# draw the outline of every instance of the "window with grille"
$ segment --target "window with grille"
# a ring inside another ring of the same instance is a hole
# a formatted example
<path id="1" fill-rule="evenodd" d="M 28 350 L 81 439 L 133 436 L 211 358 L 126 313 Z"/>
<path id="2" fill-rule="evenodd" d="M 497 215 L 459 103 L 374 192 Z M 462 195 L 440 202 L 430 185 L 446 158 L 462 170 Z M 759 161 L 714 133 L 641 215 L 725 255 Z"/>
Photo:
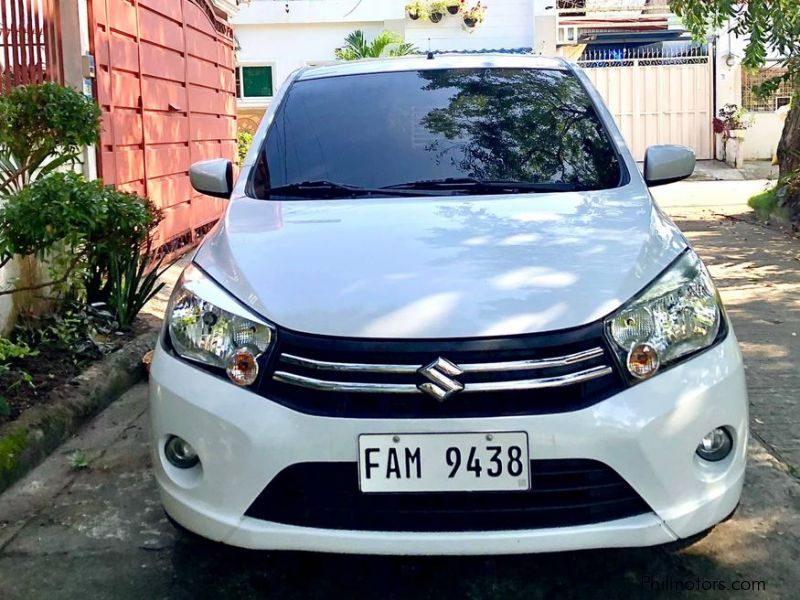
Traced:
<path id="1" fill-rule="evenodd" d="M 755 71 L 743 70 L 742 83 L 742 106 L 747 110 L 754 112 L 771 112 L 790 103 L 793 93 L 800 91 L 798 87 L 786 81 L 782 81 L 778 89 L 772 94 L 765 97 L 756 96 L 753 88 L 772 78 L 785 74 L 787 70 L 777 67 L 768 67 Z"/>

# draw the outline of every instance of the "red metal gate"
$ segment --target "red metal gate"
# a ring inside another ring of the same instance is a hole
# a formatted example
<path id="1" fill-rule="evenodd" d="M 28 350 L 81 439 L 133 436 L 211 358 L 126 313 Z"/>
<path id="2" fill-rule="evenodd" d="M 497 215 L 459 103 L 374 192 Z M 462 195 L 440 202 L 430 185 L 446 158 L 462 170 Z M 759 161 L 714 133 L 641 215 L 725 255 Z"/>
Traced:
<path id="1" fill-rule="evenodd" d="M 2 48 L 0 55 L 0 92 L 6 92 L 17 85 L 39 83 L 48 80 L 62 83 L 63 77 L 60 15 L 59 0 L 0 0 L 0 44 Z"/>
<path id="2" fill-rule="evenodd" d="M 234 46 L 231 28 L 205 0 L 91 0 L 93 49 L 97 66 L 96 95 L 103 114 L 103 130 L 98 155 L 100 172 L 104 181 L 148 197 L 164 211 L 165 218 L 159 229 L 156 242 L 170 251 L 190 246 L 217 221 L 224 207 L 224 201 L 196 194 L 190 187 L 188 168 L 195 161 L 220 157 L 234 159 L 236 151 Z"/>

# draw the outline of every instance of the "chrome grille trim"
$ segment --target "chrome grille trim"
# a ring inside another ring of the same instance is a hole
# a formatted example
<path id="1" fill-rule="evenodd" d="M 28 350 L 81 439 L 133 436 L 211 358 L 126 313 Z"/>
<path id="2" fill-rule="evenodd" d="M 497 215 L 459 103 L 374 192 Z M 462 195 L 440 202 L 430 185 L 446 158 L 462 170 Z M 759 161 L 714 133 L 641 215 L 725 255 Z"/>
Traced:
<path id="1" fill-rule="evenodd" d="M 566 386 L 584 382 L 611 374 L 613 370 L 608 366 L 603 365 L 568 374 L 550 377 L 508 381 L 492 382 L 467 383 L 461 393 L 541 389 Z M 361 393 L 412 394 L 423 394 L 414 384 L 394 384 L 333 381 L 313 378 L 282 371 L 276 371 L 273 376 L 274 381 L 322 391 Z"/>
<path id="2" fill-rule="evenodd" d="M 465 373 L 506 372 L 510 371 L 542 369 L 568 366 L 603 356 L 604 350 L 600 347 L 596 347 L 587 350 L 563 356 L 537 359 L 498 362 L 458 364 L 459 368 Z M 334 371 L 338 372 L 403 374 L 416 373 L 421 365 L 401 364 L 381 364 L 336 362 L 312 359 L 285 353 L 280 356 L 280 361 L 310 369 Z"/>
<path id="3" fill-rule="evenodd" d="M 280 357 L 280 361 L 310 369 L 344 372 L 395 373 L 416 373 L 421 365 L 399 364 L 379 364 L 335 362 L 311 359 L 284 353 Z"/>
<path id="4" fill-rule="evenodd" d="M 559 357 L 490 363 L 475 363 L 458 365 L 465 373 L 494 372 L 503 372 L 519 370 L 526 370 L 562 367 L 571 365 L 603 356 L 604 352 L 600 346 L 587 350 Z"/>
<path id="5" fill-rule="evenodd" d="M 414 384 L 398 384 L 347 382 L 332 381 L 313 378 L 282 371 L 276 371 L 273 376 L 274 381 L 322 391 L 361 393 L 410 394 L 408 393 L 421 393 Z"/>

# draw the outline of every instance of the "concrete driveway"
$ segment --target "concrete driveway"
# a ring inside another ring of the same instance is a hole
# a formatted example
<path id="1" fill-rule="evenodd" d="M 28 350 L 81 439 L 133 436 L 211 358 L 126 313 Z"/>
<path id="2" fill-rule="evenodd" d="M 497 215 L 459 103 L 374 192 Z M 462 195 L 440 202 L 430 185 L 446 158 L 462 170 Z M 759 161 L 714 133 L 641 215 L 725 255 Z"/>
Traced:
<path id="1" fill-rule="evenodd" d="M 760 182 L 687 182 L 655 190 L 660 203 L 676 220 L 710 266 L 723 294 L 745 355 L 751 392 L 753 441 L 744 498 L 738 514 L 697 545 L 676 554 L 661 548 L 487 558 L 400 558 L 249 552 L 207 543 L 177 532 L 163 516 L 154 486 L 147 456 L 146 386 L 138 385 L 20 483 L 0 497 L 0 598 L 235 598 L 246 597 L 307 598 L 351 597 L 410 598 L 500 598 L 589 597 L 621 598 L 645 596 L 678 597 L 748 595 L 777 598 L 796 597 L 800 582 L 797 560 L 800 552 L 800 447 L 796 391 L 800 386 L 800 243 L 765 228 L 725 217 L 745 211 L 744 200 L 763 186 Z M 68 455 L 78 448 L 87 453 L 91 468 L 74 473 L 67 466 Z"/>

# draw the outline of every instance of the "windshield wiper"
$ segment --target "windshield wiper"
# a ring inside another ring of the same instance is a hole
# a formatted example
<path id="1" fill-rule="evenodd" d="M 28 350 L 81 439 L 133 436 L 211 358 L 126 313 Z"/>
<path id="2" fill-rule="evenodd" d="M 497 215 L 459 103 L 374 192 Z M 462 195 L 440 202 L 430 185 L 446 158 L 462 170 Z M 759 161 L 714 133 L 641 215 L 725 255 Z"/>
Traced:
<path id="1" fill-rule="evenodd" d="M 382 189 L 397 190 L 440 190 L 461 191 L 477 193 L 496 193 L 500 191 L 534 193 L 577 191 L 579 188 L 576 184 L 560 182 L 530 182 L 507 180 L 485 180 L 469 177 L 451 178 L 421 180 L 388 186 Z"/>
<path id="2" fill-rule="evenodd" d="M 306 181 L 268 188 L 264 191 L 267 196 L 297 196 L 307 198 L 353 198 L 364 197 L 413 196 L 426 195 L 420 193 L 420 190 L 408 189 L 374 188 L 369 188 L 323 180 L 317 181 Z"/>

